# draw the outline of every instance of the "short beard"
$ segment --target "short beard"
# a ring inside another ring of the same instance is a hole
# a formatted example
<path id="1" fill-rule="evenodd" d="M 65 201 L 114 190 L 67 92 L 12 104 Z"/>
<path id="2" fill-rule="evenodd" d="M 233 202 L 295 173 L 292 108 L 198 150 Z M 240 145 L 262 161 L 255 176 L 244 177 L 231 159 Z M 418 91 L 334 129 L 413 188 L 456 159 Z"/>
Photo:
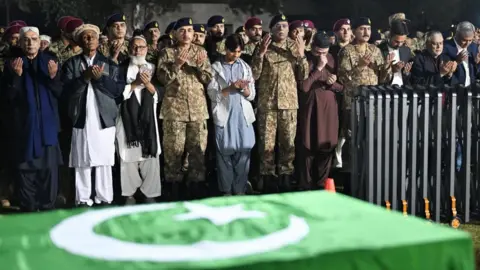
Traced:
<path id="1" fill-rule="evenodd" d="M 130 55 L 130 63 L 134 65 L 139 66 L 147 64 L 146 57 L 147 56 L 138 56 Z"/>

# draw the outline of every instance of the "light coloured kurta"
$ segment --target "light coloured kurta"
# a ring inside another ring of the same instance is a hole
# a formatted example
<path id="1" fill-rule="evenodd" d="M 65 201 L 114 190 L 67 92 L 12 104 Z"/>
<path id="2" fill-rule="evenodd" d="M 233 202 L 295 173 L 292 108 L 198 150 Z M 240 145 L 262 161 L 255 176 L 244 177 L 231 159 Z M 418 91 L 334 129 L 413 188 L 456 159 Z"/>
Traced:
<path id="1" fill-rule="evenodd" d="M 115 153 L 115 126 L 103 129 L 102 128 L 98 107 L 93 87 L 90 82 L 88 86 L 86 102 L 86 112 L 85 127 L 82 129 L 73 128 L 71 149 L 69 166 L 76 168 L 81 168 L 103 166 L 113 166 L 115 161 L 114 155 Z M 94 57 L 90 59 L 85 57 L 89 66 L 93 64 Z"/>
<path id="2" fill-rule="evenodd" d="M 118 147 L 118 152 L 122 162 L 140 162 L 146 160 L 146 159 L 142 157 L 142 148 L 140 143 L 138 147 L 134 147 L 128 148 L 126 140 L 125 131 L 121 115 L 119 110 L 119 116 L 117 117 L 116 128 L 116 135 Z M 134 93 L 140 105 L 142 101 L 142 91 L 145 87 L 143 84 L 136 87 L 132 92 L 131 88 L 131 84 L 135 79 L 139 71 L 139 67 L 135 65 L 129 65 L 127 73 L 127 84 L 123 93 L 123 97 L 124 101 L 128 100 L 129 98 L 133 98 L 132 93 Z M 161 153 L 161 147 L 158 130 L 158 124 L 157 117 L 154 117 L 155 121 L 157 146 L 158 150 L 156 156 L 157 158 Z M 154 112 L 157 112 L 158 95 L 156 92 L 153 97 L 154 99 Z M 148 64 L 151 71 L 153 72 L 154 68 L 153 64 Z"/>

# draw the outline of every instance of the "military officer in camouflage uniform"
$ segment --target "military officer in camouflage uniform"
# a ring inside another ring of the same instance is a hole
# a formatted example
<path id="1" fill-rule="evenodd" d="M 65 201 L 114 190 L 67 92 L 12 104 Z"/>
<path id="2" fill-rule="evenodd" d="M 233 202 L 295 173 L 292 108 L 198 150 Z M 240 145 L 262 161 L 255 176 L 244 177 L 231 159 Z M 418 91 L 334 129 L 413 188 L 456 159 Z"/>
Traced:
<path id="1" fill-rule="evenodd" d="M 353 42 L 347 45 L 340 50 L 338 58 L 339 59 L 338 78 L 339 82 L 344 85 L 344 103 L 342 117 L 342 127 L 343 138 L 348 139 L 350 127 L 350 111 L 355 89 L 360 86 L 377 85 L 391 81 L 391 68 L 394 57 L 393 53 L 388 54 L 384 59 L 379 48 L 373 44 L 368 43 L 371 36 L 371 22 L 369 18 L 359 18 L 352 23 L 352 27 L 355 37 Z M 348 161 L 348 156 L 342 159 Z M 338 162 L 343 165 L 341 159 Z"/>
<path id="2" fill-rule="evenodd" d="M 120 13 L 116 13 L 109 17 L 106 24 L 106 28 L 108 36 L 108 41 L 107 45 L 100 46 L 99 51 L 105 56 L 109 58 L 116 63 L 119 64 L 128 59 L 128 49 L 129 43 L 126 39 L 127 26 L 126 23 L 126 16 Z"/>
<path id="3" fill-rule="evenodd" d="M 148 43 L 148 51 L 146 56 L 146 60 L 151 63 L 157 63 L 158 55 L 160 48 L 159 41 L 161 34 L 161 33 L 158 22 L 157 21 L 153 21 L 146 24 L 143 30 L 143 34 L 145 37 Z"/>
<path id="4" fill-rule="evenodd" d="M 255 49 L 260 42 L 262 38 L 262 20 L 256 17 L 250 17 L 245 23 L 246 34 L 249 38 L 249 42 L 245 45 L 244 51 L 241 56 L 243 60 L 244 60 L 249 64 L 251 64 L 252 58 L 253 52 L 254 54 Z"/>
<path id="5" fill-rule="evenodd" d="M 67 46 L 57 46 L 49 48 L 50 52 L 54 54 L 57 58 L 60 64 L 62 64 L 72 57 L 78 55 L 82 53 L 81 47 L 76 44 L 73 38 L 73 32 L 79 27 L 85 23 L 82 20 L 77 18 L 73 18 L 68 21 L 66 25 L 62 31 L 62 36 L 67 40 L 68 44 Z M 64 43 L 59 43 L 62 44 Z"/>
<path id="6" fill-rule="evenodd" d="M 59 54 L 66 49 L 70 42 L 69 38 L 65 36 L 66 25 L 67 25 L 69 21 L 75 19 L 73 16 L 62 16 L 57 22 L 57 27 L 60 31 L 60 38 L 57 40 L 53 41 L 49 48 L 50 52 L 54 54 L 59 60 L 59 62 L 61 58 L 60 58 Z"/>
<path id="7" fill-rule="evenodd" d="M 190 191 L 196 193 L 195 197 L 199 197 L 203 186 L 197 183 L 205 181 L 205 153 L 208 133 L 206 120 L 209 118 L 204 84 L 208 84 L 212 77 L 212 69 L 205 49 L 192 43 L 194 33 L 192 18 L 183 18 L 178 20 L 174 27 L 177 42 L 173 47 L 164 49 L 160 52 L 157 70 L 157 78 L 165 87 L 165 92 L 160 112 L 160 117 L 163 121 L 163 137 L 165 168 L 165 181 L 172 183 L 172 196 L 178 199 L 178 188 L 184 177 L 182 170 L 183 156 L 188 153 L 189 164 L 187 178 Z"/>
<path id="8" fill-rule="evenodd" d="M 346 100 L 346 108 L 350 109 L 355 88 L 359 86 L 376 85 L 389 81 L 391 76 L 391 66 L 393 59 L 393 53 L 387 56 L 385 62 L 380 50 L 377 46 L 367 43 L 371 35 L 371 22 L 369 18 L 360 18 L 351 25 L 354 30 L 355 39 L 352 43 L 347 45 L 340 51 L 339 58 L 339 81 L 345 86 Z"/>
<path id="9" fill-rule="evenodd" d="M 200 24 L 195 24 L 193 28 L 194 28 L 194 38 L 193 43 L 199 46 L 204 46 L 207 33 L 205 28 L 204 25 Z"/>
<path id="10" fill-rule="evenodd" d="M 216 15 L 209 18 L 207 22 L 208 32 L 206 43 L 206 48 L 211 64 L 217 60 L 223 55 L 225 55 L 225 39 L 224 35 L 225 31 L 225 21 L 224 16 Z"/>
<path id="11" fill-rule="evenodd" d="M 297 125 L 298 98 L 297 93 L 297 82 L 307 78 L 309 71 L 308 64 L 305 54 L 305 41 L 300 37 L 295 41 L 288 38 L 289 26 L 285 15 L 281 14 L 273 17 L 270 23 L 271 35 L 266 35 L 253 54 L 252 68 L 254 79 L 258 80 L 258 104 L 257 108 L 258 130 L 260 139 L 259 144 L 260 158 L 261 156 L 260 172 L 263 178 L 265 192 L 278 192 L 278 174 L 280 177 L 280 187 L 284 190 L 289 191 L 290 176 L 294 170 L 293 163 L 295 156 L 295 140 Z M 275 159 L 275 146 L 278 146 L 278 170 L 276 170 Z"/>

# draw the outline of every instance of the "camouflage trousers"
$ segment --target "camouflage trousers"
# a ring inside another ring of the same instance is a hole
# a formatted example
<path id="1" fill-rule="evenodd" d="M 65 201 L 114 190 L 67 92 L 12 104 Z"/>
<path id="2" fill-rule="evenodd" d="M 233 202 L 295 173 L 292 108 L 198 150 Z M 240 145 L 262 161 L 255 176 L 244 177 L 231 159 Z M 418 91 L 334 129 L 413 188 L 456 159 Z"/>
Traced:
<path id="1" fill-rule="evenodd" d="M 259 136 L 260 171 L 261 175 L 276 175 L 275 152 L 275 146 L 277 146 L 278 162 L 278 175 L 289 175 L 293 173 L 294 169 L 293 162 L 295 158 L 295 141 L 297 126 L 297 110 L 267 110 L 265 111 L 259 111 L 257 115 L 257 120 Z"/>
<path id="2" fill-rule="evenodd" d="M 205 157 L 204 157 L 207 145 L 208 130 L 206 121 L 190 122 L 182 122 L 167 120 L 163 120 L 163 144 L 165 181 L 170 182 L 183 182 L 184 174 L 188 172 L 188 182 L 200 182 L 205 180 Z M 188 171 L 186 172 L 182 171 L 184 153 L 188 153 Z"/>

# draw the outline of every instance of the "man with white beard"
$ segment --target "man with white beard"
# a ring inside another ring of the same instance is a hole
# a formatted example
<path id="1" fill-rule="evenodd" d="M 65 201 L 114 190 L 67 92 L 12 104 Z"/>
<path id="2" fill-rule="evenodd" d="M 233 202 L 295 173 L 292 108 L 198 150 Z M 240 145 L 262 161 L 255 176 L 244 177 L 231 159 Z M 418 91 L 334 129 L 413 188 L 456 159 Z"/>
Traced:
<path id="1" fill-rule="evenodd" d="M 115 124 L 118 111 L 115 99 L 120 96 L 125 86 L 123 79 L 119 75 L 118 67 L 113 61 L 98 53 L 100 29 L 95 25 L 83 24 L 74 31 L 75 42 L 81 46 L 83 53 L 68 59 L 63 68 L 63 75 L 64 89 L 68 98 L 69 114 L 73 124 L 72 140 L 70 156 L 70 167 L 75 167 L 76 204 L 80 206 L 92 206 L 94 202 L 98 204 L 110 204 L 113 200 L 112 167 L 115 161 Z M 92 172 L 94 172 L 96 194 L 93 202 L 91 198 L 92 182 Z"/>
<path id="2" fill-rule="evenodd" d="M 126 82 L 119 114 L 116 125 L 116 133 L 118 152 L 120 159 L 120 169 L 122 196 L 127 197 L 126 204 L 131 205 L 136 203 L 134 195 L 139 187 L 146 198 L 145 203 L 155 203 L 155 198 L 161 195 L 160 171 L 159 156 L 161 152 L 157 119 L 157 104 L 160 96 L 151 81 L 155 68 L 154 64 L 148 63 L 146 59 L 148 48 L 146 39 L 142 36 L 135 36 L 130 41 L 129 50 L 130 58 L 120 65 L 120 74 Z"/>

